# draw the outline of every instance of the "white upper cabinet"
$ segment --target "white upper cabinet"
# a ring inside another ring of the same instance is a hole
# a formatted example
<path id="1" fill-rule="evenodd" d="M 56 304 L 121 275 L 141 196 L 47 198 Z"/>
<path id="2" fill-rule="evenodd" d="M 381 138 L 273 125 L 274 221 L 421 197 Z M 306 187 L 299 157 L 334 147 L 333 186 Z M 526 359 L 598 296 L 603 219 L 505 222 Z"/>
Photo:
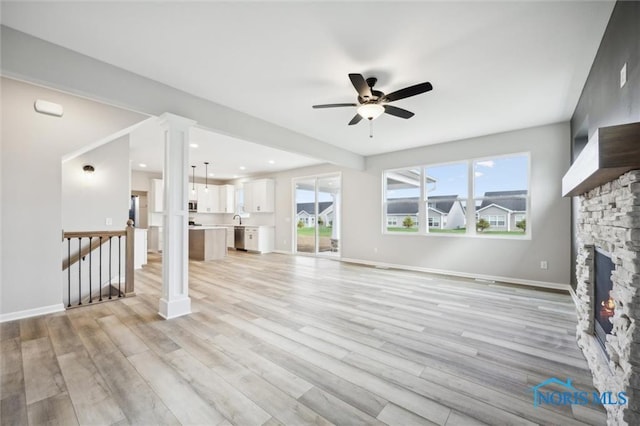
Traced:
<path id="1" fill-rule="evenodd" d="M 208 184 L 205 191 L 205 184 L 196 183 L 196 197 L 190 196 L 190 199 L 197 201 L 197 213 L 233 213 L 235 209 L 235 187 L 232 185 L 216 185 Z"/>
<path id="2" fill-rule="evenodd" d="M 214 213 L 219 212 L 220 208 L 220 199 L 219 195 L 220 193 L 218 185 L 212 185 L 196 184 L 197 196 L 197 213 Z"/>
<path id="3" fill-rule="evenodd" d="M 235 186 L 231 185 L 221 185 L 219 188 L 219 213 L 235 213 Z"/>
<path id="4" fill-rule="evenodd" d="M 275 199 L 274 183 L 273 179 L 261 179 L 243 183 L 244 195 L 244 211 L 248 213 L 270 213 L 274 212 L 275 203 Z"/>

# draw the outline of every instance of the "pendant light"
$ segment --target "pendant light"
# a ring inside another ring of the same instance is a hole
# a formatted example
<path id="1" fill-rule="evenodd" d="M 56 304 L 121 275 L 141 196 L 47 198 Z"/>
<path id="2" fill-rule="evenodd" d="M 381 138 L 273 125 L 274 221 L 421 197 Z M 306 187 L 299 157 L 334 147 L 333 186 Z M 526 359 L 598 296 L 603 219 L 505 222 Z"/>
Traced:
<path id="1" fill-rule="evenodd" d="M 205 192 L 208 192 L 208 166 L 209 162 L 204 162 L 205 166 Z"/>
<path id="2" fill-rule="evenodd" d="M 194 165 L 192 165 L 192 194 L 195 194 L 196 190 L 195 189 L 195 170 L 196 166 Z"/>

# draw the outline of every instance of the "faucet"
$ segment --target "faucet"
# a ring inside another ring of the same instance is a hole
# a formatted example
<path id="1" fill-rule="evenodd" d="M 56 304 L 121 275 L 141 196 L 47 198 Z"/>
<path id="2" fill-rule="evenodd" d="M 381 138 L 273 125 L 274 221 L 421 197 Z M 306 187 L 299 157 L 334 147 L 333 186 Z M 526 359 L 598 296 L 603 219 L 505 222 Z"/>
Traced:
<path id="1" fill-rule="evenodd" d="M 242 225 L 242 220 L 240 215 L 237 214 L 233 216 L 232 220 L 233 220 L 237 217 L 239 220 L 239 225 Z"/>

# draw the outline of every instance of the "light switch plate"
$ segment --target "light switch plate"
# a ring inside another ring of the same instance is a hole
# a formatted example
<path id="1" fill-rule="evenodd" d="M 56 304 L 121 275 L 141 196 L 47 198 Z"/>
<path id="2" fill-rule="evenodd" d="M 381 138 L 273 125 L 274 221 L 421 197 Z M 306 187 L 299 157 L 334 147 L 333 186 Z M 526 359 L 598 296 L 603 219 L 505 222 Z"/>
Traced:
<path id="1" fill-rule="evenodd" d="M 627 78 L 627 63 L 625 63 L 621 69 L 620 72 L 620 88 L 621 88 L 626 84 Z"/>
<path id="2" fill-rule="evenodd" d="M 105 225 L 112 225 L 112 218 L 106 218 L 105 223 Z"/>

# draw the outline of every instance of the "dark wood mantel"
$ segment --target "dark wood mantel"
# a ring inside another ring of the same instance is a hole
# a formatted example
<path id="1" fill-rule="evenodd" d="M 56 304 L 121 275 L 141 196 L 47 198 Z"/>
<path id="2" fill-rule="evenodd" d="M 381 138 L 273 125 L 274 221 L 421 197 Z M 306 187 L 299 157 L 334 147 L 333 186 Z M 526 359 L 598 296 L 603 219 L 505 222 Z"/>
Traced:
<path id="1" fill-rule="evenodd" d="M 617 178 L 628 171 L 640 168 L 640 122 L 600 128 L 591 138 L 588 143 L 565 175 L 562 180 L 562 196 L 577 196 L 585 193 L 592 189 Z"/>

